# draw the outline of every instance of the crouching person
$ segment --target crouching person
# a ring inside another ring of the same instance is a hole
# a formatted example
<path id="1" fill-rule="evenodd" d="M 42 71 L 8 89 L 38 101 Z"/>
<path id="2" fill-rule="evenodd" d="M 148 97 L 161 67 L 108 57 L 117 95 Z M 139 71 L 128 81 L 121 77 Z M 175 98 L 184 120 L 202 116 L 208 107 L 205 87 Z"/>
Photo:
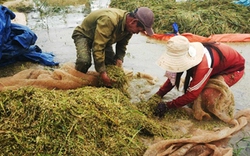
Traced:
<path id="1" fill-rule="evenodd" d="M 244 73 L 245 64 L 245 60 L 237 51 L 225 44 L 216 42 L 205 42 L 207 43 L 194 42 L 190 43 L 187 38 L 180 36 L 175 36 L 168 40 L 166 45 L 167 49 L 165 53 L 161 56 L 157 62 L 158 65 L 166 71 L 167 80 L 159 89 L 156 94 L 162 98 L 165 95 L 175 87 L 179 90 L 181 77 L 185 71 L 184 90 L 184 94 L 171 101 L 163 102 L 163 101 L 158 103 L 155 112 L 156 116 L 163 117 L 166 112 L 170 109 L 176 109 L 195 102 L 200 104 L 202 108 L 201 103 L 205 103 L 206 107 L 211 109 L 212 112 L 216 105 L 220 105 L 220 101 L 214 99 L 218 99 L 227 98 L 227 95 L 220 93 L 224 92 L 219 90 L 224 87 L 217 86 L 220 84 L 225 87 L 229 87 L 233 85 L 239 81 L 242 77 Z M 230 121 L 229 117 L 223 117 L 223 115 L 219 116 L 221 112 L 217 112 L 217 116 L 223 120 Z M 214 78 L 218 78 L 216 82 L 212 82 L 215 83 L 209 87 L 208 83 Z M 235 100 L 231 97 L 230 95 L 231 100 Z"/>

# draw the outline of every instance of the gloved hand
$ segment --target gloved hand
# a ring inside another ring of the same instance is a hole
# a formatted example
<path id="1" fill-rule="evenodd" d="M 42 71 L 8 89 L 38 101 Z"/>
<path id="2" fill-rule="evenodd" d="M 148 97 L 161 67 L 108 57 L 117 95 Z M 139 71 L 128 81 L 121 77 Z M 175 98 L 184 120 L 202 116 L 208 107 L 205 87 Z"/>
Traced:
<path id="1" fill-rule="evenodd" d="M 106 87 L 112 87 L 112 82 L 108 76 L 106 72 L 102 72 L 101 71 L 100 76 L 103 82 Z"/>
<path id="2" fill-rule="evenodd" d="M 179 31 L 178 26 L 176 22 L 175 21 L 172 25 L 174 32 L 174 34 L 178 35 L 179 33 Z"/>
<path id="3" fill-rule="evenodd" d="M 158 103 L 158 104 L 155 110 L 154 115 L 159 117 L 162 118 L 164 116 L 168 109 L 167 106 L 165 102 L 162 102 Z"/>
<path id="4" fill-rule="evenodd" d="M 118 59 L 116 61 L 116 66 L 121 67 L 122 67 L 122 62 L 123 64 L 122 60 Z"/>

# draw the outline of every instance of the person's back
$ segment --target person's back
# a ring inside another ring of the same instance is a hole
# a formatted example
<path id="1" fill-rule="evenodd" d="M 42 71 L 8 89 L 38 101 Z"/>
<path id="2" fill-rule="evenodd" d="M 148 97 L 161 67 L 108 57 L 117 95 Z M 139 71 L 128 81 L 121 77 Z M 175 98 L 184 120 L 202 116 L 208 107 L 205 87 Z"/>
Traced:
<path id="1" fill-rule="evenodd" d="M 87 16 L 85 18 L 81 24 L 75 28 L 76 30 L 80 32 L 86 37 L 92 40 L 96 39 L 95 38 L 96 29 L 98 25 L 105 25 L 108 27 L 102 27 L 102 29 L 103 32 L 110 32 L 111 29 L 112 31 L 112 33 L 118 35 L 118 33 L 121 33 L 122 27 L 124 23 L 123 23 L 127 13 L 129 13 L 127 11 L 114 8 L 104 8 L 106 9 L 102 9 L 96 10 L 92 12 Z M 104 29 L 106 29 L 109 28 L 109 30 L 103 30 Z M 112 35 L 113 37 L 115 36 L 113 35 Z"/>
<path id="2" fill-rule="evenodd" d="M 223 43 L 218 43 L 214 45 L 216 46 L 220 49 L 222 53 L 225 58 L 225 60 L 223 61 L 220 60 L 219 57 L 218 53 L 213 50 L 213 68 L 212 75 L 218 74 L 218 73 L 222 74 L 226 74 L 231 73 L 235 71 L 240 71 L 244 70 L 245 63 L 245 59 L 234 49 L 227 45 Z"/>

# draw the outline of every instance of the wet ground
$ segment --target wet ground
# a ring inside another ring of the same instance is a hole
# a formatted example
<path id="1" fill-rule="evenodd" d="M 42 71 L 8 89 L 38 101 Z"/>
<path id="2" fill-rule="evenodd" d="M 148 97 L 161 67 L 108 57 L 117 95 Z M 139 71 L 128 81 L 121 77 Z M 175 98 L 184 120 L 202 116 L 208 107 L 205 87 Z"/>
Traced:
<path id="1" fill-rule="evenodd" d="M 45 52 L 52 52 L 55 56 L 55 61 L 61 64 L 68 62 L 74 62 L 76 58 L 76 53 L 74 44 L 71 35 L 74 29 L 77 25 L 81 23 L 85 16 L 82 12 L 82 6 L 76 8 L 72 8 L 72 13 L 62 14 L 57 15 L 53 16 L 41 17 L 38 12 L 34 12 L 27 14 L 27 25 L 30 29 L 34 31 L 38 37 L 36 44 Z M 158 79 L 155 85 L 146 85 L 142 82 L 139 87 L 135 88 L 135 92 L 138 92 L 140 88 L 140 90 L 147 90 L 147 95 L 143 98 L 148 98 L 157 91 L 160 86 L 167 79 L 163 77 L 164 71 L 156 65 L 156 61 L 165 49 L 164 45 L 151 42 L 148 38 L 139 34 L 135 34 L 132 38 L 129 43 L 126 56 L 124 60 L 123 67 L 128 70 L 133 70 L 135 74 L 138 72 L 147 73 Z M 227 43 L 236 49 L 245 57 L 246 61 L 246 67 L 245 74 L 241 80 L 235 85 L 231 87 L 235 97 L 236 107 L 238 109 L 244 109 L 250 107 L 250 86 L 249 82 L 250 76 L 250 43 Z M 240 138 L 245 137 L 245 132 L 248 131 L 250 126 L 247 126 L 245 130 L 232 139 L 231 142 L 234 143 L 240 139 Z M 103 7 L 107 6 L 107 0 L 103 3 L 98 3 L 98 2 L 93 4 L 94 8 L 91 9 L 93 10 L 99 7 Z M 93 65 L 89 70 L 94 70 Z"/>
<path id="2" fill-rule="evenodd" d="M 55 56 L 55 60 L 61 64 L 68 62 L 74 62 L 76 58 L 76 53 L 74 44 L 71 35 L 75 26 L 81 23 L 84 18 L 85 14 L 81 13 L 72 13 L 53 16 L 40 18 L 37 13 L 29 13 L 27 19 L 27 26 L 33 30 L 37 34 L 38 38 L 36 44 L 45 52 L 52 52 Z M 165 48 L 162 44 L 153 43 L 144 36 L 139 34 L 135 34 L 130 41 L 128 46 L 127 53 L 125 57 L 123 65 L 125 69 L 132 70 L 136 73 L 137 72 L 141 72 L 151 74 L 152 76 L 157 77 L 159 81 L 153 87 L 151 90 L 153 92 L 165 81 L 165 77 L 163 77 L 164 71 L 156 65 L 156 61 L 160 55 L 164 52 Z M 245 57 L 246 61 L 246 70 L 245 74 L 241 80 L 235 85 L 231 87 L 232 90 L 235 96 L 236 105 L 237 109 L 241 109 L 248 108 L 250 105 L 249 101 L 250 97 L 249 85 L 248 81 L 250 77 L 250 54 L 249 56 L 250 43 L 244 43 L 227 43 L 236 49 Z M 93 65 L 90 70 L 94 70 Z"/>
<path id="3" fill-rule="evenodd" d="M 76 12 L 72 13 L 48 17 L 44 17 L 41 20 L 37 14 L 38 13 L 32 13 L 28 15 L 27 25 L 37 34 L 38 38 L 36 44 L 41 47 L 44 52 L 52 52 L 55 56 L 55 61 L 57 61 L 61 64 L 68 62 L 74 62 L 76 58 L 76 53 L 73 41 L 71 37 L 73 30 L 77 25 L 81 23 L 84 18 L 85 14 Z M 163 77 L 164 71 L 156 65 L 156 61 L 160 55 L 164 52 L 165 48 L 162 44 L 153 43 L 144 36 L 137 34 L 132 37 L 128 46 L 126 57 L 125 56 L 123 67 L 126 69 L 135 71 L 134 73 L 140 72 L 147 73 L 155 77 L 157 77 L 158 81 L 155 85 L 145 85 L 145 83 L 141 82 L 140 83 L 136 82 L 138 86 L 134 88 L 136 92 L 144 92 L 146 89 L 146 95 L 142 96 L 134 96 L 136 102 L 137 101 L 144 98 L 145 99 L 149 98 L 151 95 L 155 93 L 160 86 L 167 79 Z M 231 87 L 235 97 L 236 107 L 238 109 L 250 108 L 250 86 L 249 82 L 250 76 L 250 43 L 227 43 L 236 49 L 245 57 L 246 61 L 246 70 L 244 77 L 235 85 Z M 247 133 L 250 129 L 248 124 L 245 129 L 240 132 L 231 139 L 229 143 L 231 145 L 243 147 L 248 146 L 248 142 L 237 142 L 241 139 L 245 137 L 249 137 L 250 133 Z M 244 148 L 242 153 L 247 153 L 248 151 Z M 89 70 L 94 70 L 93 65 Z M 82 8 L 78 8 L 79 10 Z"/>

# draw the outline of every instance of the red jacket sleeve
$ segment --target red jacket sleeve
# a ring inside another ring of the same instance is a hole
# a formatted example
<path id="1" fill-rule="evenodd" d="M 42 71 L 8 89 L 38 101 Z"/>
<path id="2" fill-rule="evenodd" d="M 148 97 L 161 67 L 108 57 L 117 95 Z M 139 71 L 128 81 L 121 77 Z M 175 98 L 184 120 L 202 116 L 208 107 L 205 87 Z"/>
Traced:
<path id="1" fill-rule="evenodd" d="M 167 103 L 168 107 L 171 108 L 176 108 L 181 107 L 190 103 L 194 101 L 199 95 L 207 83 L 211 75 L 212 69 L 213 68 L 199 69 L 199 66 L 195 72 L 194 70 L 194 76 L 191 81 L 186 93 L 173 100 L 172 101 Z"/>
<path id="2" fill-rule="evenodd" d="M 157 94 L 162 97 L 166 94 L 171 90 L 172 90 L 172 89 L 174 86 L 173 87 L 169 79 L 167 79 L 167 80 L 160 88 L 156 94 Z"/>

